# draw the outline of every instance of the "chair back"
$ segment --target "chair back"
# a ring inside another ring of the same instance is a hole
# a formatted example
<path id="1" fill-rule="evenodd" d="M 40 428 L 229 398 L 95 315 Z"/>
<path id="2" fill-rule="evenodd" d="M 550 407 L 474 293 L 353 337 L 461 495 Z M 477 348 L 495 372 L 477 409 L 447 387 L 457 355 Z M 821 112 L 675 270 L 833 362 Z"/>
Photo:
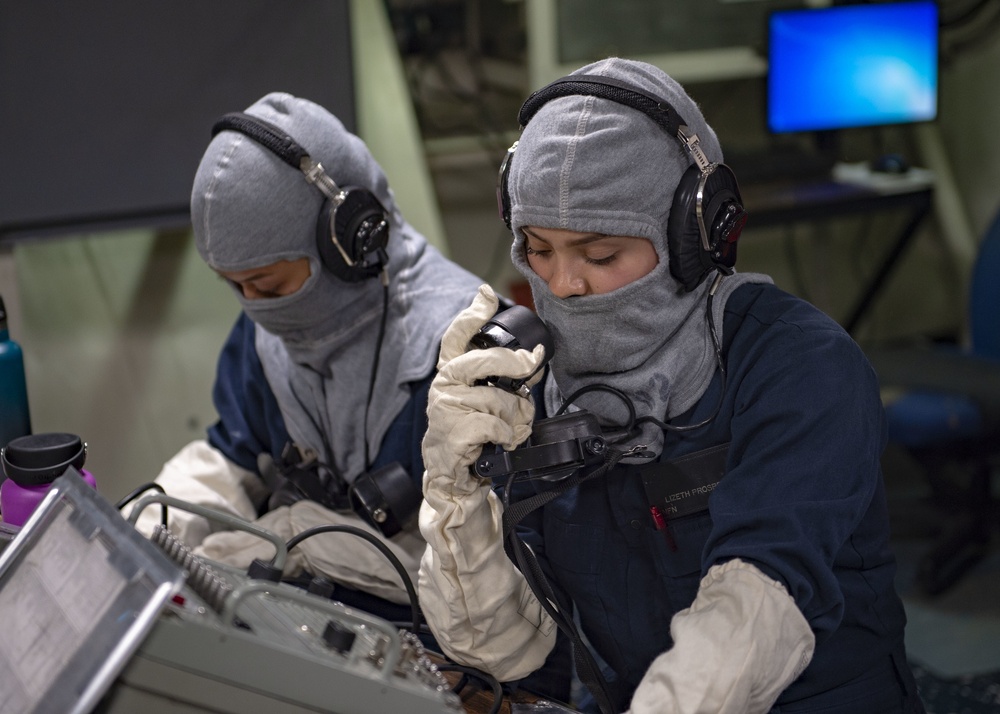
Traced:
<path id="1" fill-rule="evenodd" d="M 998 212 L 982 241 L 978 250 L 971 278 L 969 297 L 969 325 L 972 350 L 977 355 L 1000 360 L 1000 212 Z"/>

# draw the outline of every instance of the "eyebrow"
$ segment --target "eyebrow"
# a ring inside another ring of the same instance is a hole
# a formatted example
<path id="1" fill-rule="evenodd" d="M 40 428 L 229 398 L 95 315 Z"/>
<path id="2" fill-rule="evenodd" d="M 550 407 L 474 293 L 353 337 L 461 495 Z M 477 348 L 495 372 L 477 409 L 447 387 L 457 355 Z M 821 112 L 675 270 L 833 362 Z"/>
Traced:
<path id="1" fill-rule="evenodd" d="M 567 241 L 567 246 L 574 247 L 584 245 L 599 241 L 605 239 L 614 237 L 606 234 L 594 233 L 589 233 Z M 523 228 L 522 230 L 525 234 L 534 239 L 548 244 L 549 242 L 529 229 Z"/>

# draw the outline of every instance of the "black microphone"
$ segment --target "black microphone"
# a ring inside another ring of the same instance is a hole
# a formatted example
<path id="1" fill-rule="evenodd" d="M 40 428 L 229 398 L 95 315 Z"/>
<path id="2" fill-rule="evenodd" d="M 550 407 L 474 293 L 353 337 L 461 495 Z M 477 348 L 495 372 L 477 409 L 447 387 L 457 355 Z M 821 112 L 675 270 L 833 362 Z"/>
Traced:
<path id="1" fill-rule="evenodd" d="M 482 349 L 494 347 L 505 347 L 513 350 L 524 349 L 531 351 L 540 343 L 546 348 L 543 360 L 538 369 L 542 369 L 551 358 L 554 346 L 551 334 L 543 321 L 530 309 L 522 305 L 516 305 L 499 312 L 484 325 L 470 340 L 469 348 Z M 497 387 L 513 393 L 521 393 L 526 382 L 532 375 L 521 379 L 499 376 L 489 376 L 482 383 Z"/>
<path id="2" fill-rule="evenodd" d="M 494 445 L 486 445 L 472 468 L 478 477 L 491 479 L 504 478 L 515 472 L 531 478 L 555 481 L 562 480 L 583 466 L 602 462 L 606 456 L 606 442 L 595 417 L 584 410 L 537 421 L 528 442 L 511 451 L 506 451 Z M 539 370 L 550 360 L 554 347 L 552 337 L 546 325 L 534 312 L 525 306 L 517 305 L 498 313 L 470 339 L 470 348 L 482 349 L 499 346 L 511 349 L 532 349 L 539 344 L 545 345 L 545 355 Z M 523 379 L 488 376 L 482 383 L 498 387 L 514 393 L 521 393 L 530 376 Z"/>

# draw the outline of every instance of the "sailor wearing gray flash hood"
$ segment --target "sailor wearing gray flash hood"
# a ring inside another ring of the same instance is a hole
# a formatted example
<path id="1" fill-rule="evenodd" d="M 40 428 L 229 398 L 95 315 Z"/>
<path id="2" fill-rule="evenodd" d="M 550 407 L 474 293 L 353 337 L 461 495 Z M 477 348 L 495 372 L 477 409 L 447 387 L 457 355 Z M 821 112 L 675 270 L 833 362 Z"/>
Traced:
<path id="1" fill-rule="evenodd" d="M 271 495 L 262 479 L 270 464 L 294 462 L 299 456 L 322 464 L 348 485 L 363 474 L 390 463 L 401 464 L 418 488 L 422 465 L 419 450 L 425 419 L 426 393 L 442 333 L 455 314 L 472 299 L 480 280 L 442 256 L 403 218 L 383 172 L 362 141 L 320 105 L 285 93 L 270 93 L 246 109 L 246 114 L 290 135 L 340 187 L 358 187 L 371 192 L 385 212 L 389 230 L 383 273 L 351 280 L 323 265 L 318 246 L 318 217 L 326 199 L 316 185 L 249 134 L 230 129 L 218 131 L 206 149 L 194 179 L 190 204 L 196 245 L 204 261 L 230 283 L 243 311 L 221 354 L 213 394 L 220 421 L 209 429 L 208 438 L 190 444 L 165 466 L 157 480 L 171 495 L 255 520 Z M 409 602 L 392 565 L 360 539 L 307 539 L 291 553 L 285 574 L 323 575 L 394 603 Z M 244 566 L 254 557 L 270 558 L 266 542 L 242 532 L 209 533 L 219 525 L 171 508 L 170 527 L 185 543 L 218 560 Z M 314 524 L 343 523 L 368 528 L 352 511 L 332 511 L 308 499 L 272 508 L 258 523 L 287 538 Z M 413 525 L 386 541 L 413 575 L 424 543 Z"/>
<path id="2" fill-rule="evenodd" d="M 886 426 L 874 373 L 861 351 L 842 328 L 809 304 L 776 288 L 768 276 L 731 271 L 731 265 L 713 260 L 692 280 L 684 265 L 701 234 L 676 230 L 690 218 L 688 173 L 700 149 L 708 159 L 695 175 L 726 171 L 717 138 L 683 88 L 651 64 L 612 58 L 586 66 L 528 98 L 525 125 L 499 189 L 514 238 L 512 261 L 529 281 L 537 310 L 552 332 L 554 348 L 539 407 L 551 416 L 565 407 L 592 412 L 611 441 L 608 454 L 628 455 L 585 479 L 586 467 L 562 483 L 520 482 L 503 496 L 512 502 L 543 494 L 510 513 L 521 514 L 517 532 L 540 566 L 515 568 L 504 551 L 501 494 L 469 472 L 487 442 L 512 450 L 527 439 L 541 413 L 523 397 L 480 382 L 487 374 L 536 380 L 544 350 L 465 350 L 469 339 L 493 314 L 497 300 L 487 285 L 446 331 L 429 399 L 421 530 L 428 543 L 419 576 L 421 605 L 436 639 L 450 657 L 509 681 L 539 668 L 561 629 L 572 637 L 574 619 L 611 676 L 605 684 L 578 668 L 601 711 L 731 713 L 783 711 L 838 713 L 923 711 L 903 646 L 905 615 L 896 591 L 880 462 Z M 668 133 L 661 109 L 667 103 L 682 124 L 679 134 Z M 717 191 L 708 182 L 701 210 L 717 225 L 711 209 Z M 590 75 L 608 91 L 580 87 L 579 76 Z"/>
<path id="3" fill-rule="evenodd" d="M 529 280 L 537 312 L 548 325 L 559 348 L 551 361 L 553 376 L 546 384 L 546 409 L 554 414 L 565 398 L 583 386 L 597 382 L 617 389 L 629 396 L 639 413 L 674 417 L 690 409 L 704 393 L 718 368 L 706 312 L 706 296 L 712 281 L 707 280 L 688 293 L 668 269 L 667 227 L 670 217 L 672 192 L 691 165 L 691 158 L 655 124 L 639 111 L 601 111 L 602 104 L 592 97 L 575 96 L 558 99 L 531 120 L 532 131 L 521 136 L 508 181 L 514 238 L 511 256 L 515 266 Z M 557 296 L 528 264 L 523 226 L 535 226 L 649 239 L 659 260 L 650 273 L 610 293 Z M 638 88 L 668 100 L 686 122 L 688 135 L 697 136 L 708 161 L 722 163 L 722 152 L 715 134 L 682 87 L 639 65 L 625 65 L 617 72 L 602 65 L 596 73 L 625 79 Z M 605 425 L 624 423 L 625 411 L 622 401 L 605 390 L 584 395 L 574 404 L 595 413 Z M 766 275 L 736 273 L 722 282 L 713 299 L 714 322 L 720 339 L 723 312 L 730 293 L 745 282 L 771 283 Z M 651 424 L 631 441 L 659 453 L 664 434 Z"/>

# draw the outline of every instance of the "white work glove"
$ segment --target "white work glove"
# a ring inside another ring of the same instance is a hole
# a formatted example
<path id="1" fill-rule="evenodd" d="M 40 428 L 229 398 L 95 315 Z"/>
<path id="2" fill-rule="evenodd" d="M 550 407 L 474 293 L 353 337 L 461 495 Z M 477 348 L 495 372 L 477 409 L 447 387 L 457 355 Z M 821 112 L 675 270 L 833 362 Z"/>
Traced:
<path id="1" fill-rule="evenodd" d="M 409 597 L 401 578 L 389 560 L 373 544 L 355 534 L 334 532 L 311 535 L 289 551 L 283 570 L 283 576 L 290 577 L 306 572 L 314 576 L 324 576 L 331 580 L 399 604 L 409 604 Z M 325 525 L 349 525 L 377 536 L 398 559 L 412 582 L 416 582 L 420 558 L 425 546 L 424 541 L 411 526 L 388 540 L 352 512 L 334 512 L 313 501 L 305 500 L 267 512 L 253 524 L 277 535 L 285 542 L 307 529 Z M 246 569 L 256 557 L 269 562 L 274 555 L 274 546 L 268 541 L 246 531 L 233 530 L 213 533 L 194 552 L 211 560 Z"/>
<path id="2" fill-rule="evenodd" d="M 422 443 L 425 466 L 425 489 L 429 478 L 437 488 L 453 491 L 457 495 L 467 494 L 489 486 L 489 481 L 473 476 L 469 468 L 480 455 L 483 445 L 491 441 L 509 451 L 527 440 L 531 433 L 535 407 L 531 399 L 498 388 L 477 383 L 490 376 L 522 379 L 532 376 L 526 386 L 531 387 L 541 379 L 544 348 L 539 344 L 533 352 L 497 347 L 486 349 L 469 348 L 469 340 L 495 315 L 499 305 L 497 297 L 488 285 L 482 285 L 472 305 L 457 315 L 442 338 L 436 374 L 428 394 L 428 419 L 430 423 Z"/>
<path id="3" fill-rule="evenodd" d="M 443 336 L 437 373 L 429 390 L 428 428 L 422 444 L 425 470 L 419 525 L 428 546 L 420 565 L 419 592 L 422 610 L 443 652 L 456 661 L 489 672 L 502 681 L 518 680 L 540 667 L 555 643 L 554 625 L 504 551 L 502 540 L 502 506 L 490 487 L 490 481 L 471 475 L 470 468 L 488 442 L 510 450 L 524 442 L 530 434 L 535 410 L 531 399 L 476 382 L 490 376 L 539 379 L 545 351 L 540 344 L 532 352 L 495 347 L 483 350 L 469 349 L 469 340 L 495 313 L 499 304 L 492 290 L 484 284 L 471 306 L 458 315 Z"/>
<path id="4" fill-rule="evenodd" d="M 245 520 L 256 519 L 258 507 L 267 495 L 267 490 L 259 475 L 235 464 L 204 440 L 196 440 L 186 445 L 164 465 L 155 482 L 163 488 L 166 495 L 232 515 Z M 168 527 L 172 534 L 189 547 L 194 547 L 212 532 L 227 527 L 178 508 L 168 508 Z M 148 537 L 161 521 L 161 509 L 159 505 L 151 505 L 144 508 L 134 527 Z"/>
<path id="5" fill-rule="evenodd" d="M 636 690 L 631 703 L 630 714 L 757 714 L 769 711 L 781 692 L 799 676 L 811 660 L 815 644 L 815 637 L 806 620 L 783 585 L 768 577 L 752 564 L 738 559 L 711 567 L 700 584 L 697 596 L 690 607 L 677 613 L 670 623 L 674 646 L 652 662 Z"/>

